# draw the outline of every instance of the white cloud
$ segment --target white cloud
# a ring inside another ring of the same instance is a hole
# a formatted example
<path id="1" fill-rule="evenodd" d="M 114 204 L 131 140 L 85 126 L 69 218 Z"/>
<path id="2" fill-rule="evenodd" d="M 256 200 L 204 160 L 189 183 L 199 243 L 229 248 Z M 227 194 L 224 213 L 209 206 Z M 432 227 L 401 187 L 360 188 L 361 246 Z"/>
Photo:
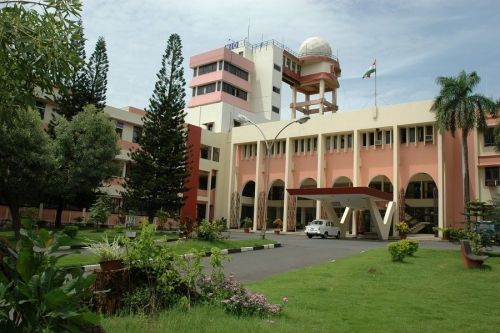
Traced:
<path id="1" fill-rule="evenodd" d="M 380 94 L 387 104 L 408 101 L 414 98 L 432 98 L 436 92 L 434 78 L 440 75 L 453 75 L 462 69 L 481 69 L 480 75 L 489 77 L 487 89 L 499 98 L 500 84 L 492 78 L 500 77 L 500 69 L 497 62 L 500 56 L 498 27 L 500 4 L 493 0 L 476 2 L 473 7 L 469 1 L 346 1 L 252 1 L 248 0 L 211 2 L 198 0 L 184 2 L 144 0 L 140 2 L 111 0 L 107 1 L 84 1 L 83 18 L 86 36 L 89 41 L 87 49 L 89 55 L 98 36 L 103 35 L 107 41 L 110 70 L 108 81 L 108 103 L 115 106 L 131 105 L 145 107 L 152 92 L 167 39 L 171 33 L 179 33 L 183 40 L 187 82 L 192 74 L 187 65 L 191 55 L 223 46 L 230 39 L 237 40 L 245 38 L 250 19 L 250 41 L 275 39 L 296 50 L 303 40 L 311 36 L 321 36 L 330 41 L 334 53 L 338 53 L 343 74 L 339 96 L 340 109 L 358 108 L 371 105 L 370 89 L 360 78 L 373 59 L 377 57 L 380 82 Z M 286 109 L 289 102 L 285 91 L 281 109 Z"/>

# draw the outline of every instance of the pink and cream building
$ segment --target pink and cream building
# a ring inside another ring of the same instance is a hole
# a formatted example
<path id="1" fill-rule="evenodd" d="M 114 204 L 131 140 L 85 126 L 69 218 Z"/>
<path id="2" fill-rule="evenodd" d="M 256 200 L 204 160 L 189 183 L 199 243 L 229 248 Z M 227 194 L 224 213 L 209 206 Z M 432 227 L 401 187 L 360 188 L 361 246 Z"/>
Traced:
<path id="1" fill-rule="evenodd" d="M 218 174 L 214 196 L 198 199 L 198 212 L 205 212 L 205 217 L 227 217 L 230 227 L 239 227 L 243 217 L 250 217 L 254 222 L 254 229 L 259 229 L 263 221 L 263 209 L 267 206 L 267 220 L 283 219 L 283 231 L 298 231 L 313 218 L 328 217 L 345 224 L 346 232 L 352 234 L 377 232 L 379 237 L 386 238 L 390 228 L 381 234 L 373 215 L 354 201 L 368 200 L 366 196 L 349 195 L 356 188 L 369 187 L 391 195 L 372 199 L 383 220 L 385 211 L 391 210 L 386 224 L 404 218 L 409 221 L 415 232 L 431 232 L 433 226 L 459 225 L 463 220 L 461 153 L 460 137 L 439 133 L 435 124 L 435 114 L 430 111 L 432 100 L 346 111 L 337 105 L 337 92 L 341 71 L 338 59 L 332 56 L 330 45 L 323 39 L 315 37 L 305 40 L 297 53 L 273 40 L 252 45 L 245 41 L 232 43 L 224 47 L 193 56 L 189 61 L 194 75 L 189 85 L 192 90 L 186 121 L 202 128 L 202 133 L 211 132 L 218 137 L 217 148 L 225 158 L 220 160 L 220 171 L 209 167 L 202 171 L 209 175 Z M 483 133 L 475 131 L 469 137 L 471 197 L 487 202 L 498 192 L 500 157 L 493 148 L 492 130 L 499 122 L 491 118 L 488 122 L 489 129 Z M 290 194 L 289 189 L 304 189 L 309 188 L 344 188 L 344 194 L 327 202 Z M 270 154 L 269 170 L 266 170 L 266 147 L 264 137 L 270 142 L 285 125 L 303 116 L 312 117 L 307 123 L 290 125 L 278 137 Z M 281 105 L 281 91 L 285 83 L 291 88 L 291 104 L 286 106 Z M 290 109 L 291 120 L 279 120 L 285 107 Z M 241 123 L 244 117 L 257 124 L 258 128 L 249 123 Z M 269 186 L 265 186 L 269 174 Z"/>
<path id="2" fill-rule="evenodd" d="M 261 228 L 266 206 L 268 220 L 283 219 L 283 231 L 299 231 L 314 218 L 327 217 L 342 225 L 342 231 L 352 235 L 376 233 L 381 238 L 388 238 L 391 223 L 403 218 L 411 223 L 414 232 L 430 232 L 433 226 L 459 226 L 463 219 L 461 152 L 460 135 L 440 134 L 435 125 L 435 115 L 431 111 L 432 100 L 346 111 L 336 103 L 341 71 L 338 59 L 333 56 L 329 44 L 320 37 L 306 39 L 297 53 L 274 40 L 255 44 L 244 41 L 192 56 L 189 60 L 193 75 L 189 83 L 190 92 L 186 120 L 189 132 L 189 143 L 195 155 L 190 157 L 190 176 L 183 215 L 201 219 L 227 218 L 229 227 L 240 227 L 242 218 L 249 217 L 254 221 L 254 230 Z M 475 131 L 469 135 L 469 158 L 471 198 L 487 202 L 500 191 L 500 155 L 495 152 L 492 131 L 499 120 L 488 119 L 488 130 L 481 132 Z M 115 161 L 121 168 L 105 189 L 119 205 L 123 182 L 131 162 L 127 151 L 135 147 L 141 134 L 144 111 L 130 107 L 120 109 L 108 106 L 104 111 L 115 121 L 121 150 Z M 308 115 L 310 120 L 303 124 L 292 124 L 279 134 L 269 155 L 269 169 L 267 163 L 265 138 L 271 141 L 288 123 Z M 39 101 L 37 107 L 43 120 L 48 123 L 56 106 Z M 291 89 L 291 104 L 282 105 L 282 89 Z M 66 211 L 62 222 L 68 222 L 85 213 Z M 51 220 L 56 211 L 41 209 L 41 218 Z M 298 195 L 308 191 L 330 193 L 320 197 Z M 8 211 L 0 205 L 0 218 L 8 218 Z M 292 119 L 280 120 L 286 108 Z M 259 126 L 243 122 L 244 117 Z M 116 214 L 109 223 L 116 222 Z"/>

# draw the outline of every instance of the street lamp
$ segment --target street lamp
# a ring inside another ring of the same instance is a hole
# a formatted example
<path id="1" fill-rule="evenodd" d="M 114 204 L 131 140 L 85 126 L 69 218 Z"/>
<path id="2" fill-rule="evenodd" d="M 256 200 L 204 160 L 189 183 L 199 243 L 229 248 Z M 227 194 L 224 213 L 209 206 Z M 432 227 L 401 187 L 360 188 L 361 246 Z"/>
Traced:
<path id="1" fill-rule="evenodd" d="M 307 116 L 292 121 L 287 124 L 280 130 L 278 132 L 270 144 L 264 133 L 260 127 L 253 121 L 244 115 L 239 115 L 238 118 L 242 123 L 249 123 L 255 126 L 259 131 L 264 139 L 266 146 L 266 164 L 265 173 L 266 171 L 264 189 L 265 193 L 264 202 L 264 219 L 263 224 L 261 230 L 261 238 L 265 239 L 266 230 L 267 226 L 267 205 L 268 195 L 269 177 L 270 157 L 271 151 L 278 137 L 286 128 L 295 123 L 302 124 L 308 121 L 311 117 Z"/>

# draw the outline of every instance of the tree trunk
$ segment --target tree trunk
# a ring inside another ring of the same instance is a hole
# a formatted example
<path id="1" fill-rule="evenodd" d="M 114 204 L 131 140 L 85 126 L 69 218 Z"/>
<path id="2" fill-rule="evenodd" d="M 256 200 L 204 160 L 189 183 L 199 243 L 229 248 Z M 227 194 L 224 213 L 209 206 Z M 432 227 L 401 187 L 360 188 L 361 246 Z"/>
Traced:
<path id="1" fill-rule="evenodd" d="M 57 203 L 56 213 L 55 224 L 55 228 L 60 229 L 62 226 L 61 220 L 62 216 L 63 208 L 64 210 L 65 204 L 61 201 Z"/>
<path id="2" fill-rule="evenodd" d="M 468 130 L 462 129 L 462 160 L 463 166 L 462 164 L 463 180 L 463 188 L 464 194 L 463 192 L 464 204 L 464 213 L 466 213 L 467 206 L 470 201 L 469 175 L 469 166 L 468 149 L 467 140 L 468 134 Z M 468 215 L 465 215 L 465 227 L 468 231 L 470 218 Z"/>

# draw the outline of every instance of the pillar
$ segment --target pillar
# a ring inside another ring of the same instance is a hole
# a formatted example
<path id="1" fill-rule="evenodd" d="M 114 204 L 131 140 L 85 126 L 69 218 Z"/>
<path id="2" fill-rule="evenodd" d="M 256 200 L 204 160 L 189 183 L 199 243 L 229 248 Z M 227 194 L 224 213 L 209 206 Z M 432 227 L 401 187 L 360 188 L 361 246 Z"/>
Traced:
<path id="1" fill-rule="evenodd" d="M 297 91 L 295 86 L 293 86 L 292 89 L 292 100 L 291 117 L 292 119 L 296 119 L 296 111 L 297 95 Z"/>
<path id="2" fill-rule="evenodd" d="M 320 80 L 319 89 L 319 95 L 320 99 L 319 110 L 320 114 L 324 114 L 324 99 L 325 87 L 325 83 L 323 79 Z"/>

